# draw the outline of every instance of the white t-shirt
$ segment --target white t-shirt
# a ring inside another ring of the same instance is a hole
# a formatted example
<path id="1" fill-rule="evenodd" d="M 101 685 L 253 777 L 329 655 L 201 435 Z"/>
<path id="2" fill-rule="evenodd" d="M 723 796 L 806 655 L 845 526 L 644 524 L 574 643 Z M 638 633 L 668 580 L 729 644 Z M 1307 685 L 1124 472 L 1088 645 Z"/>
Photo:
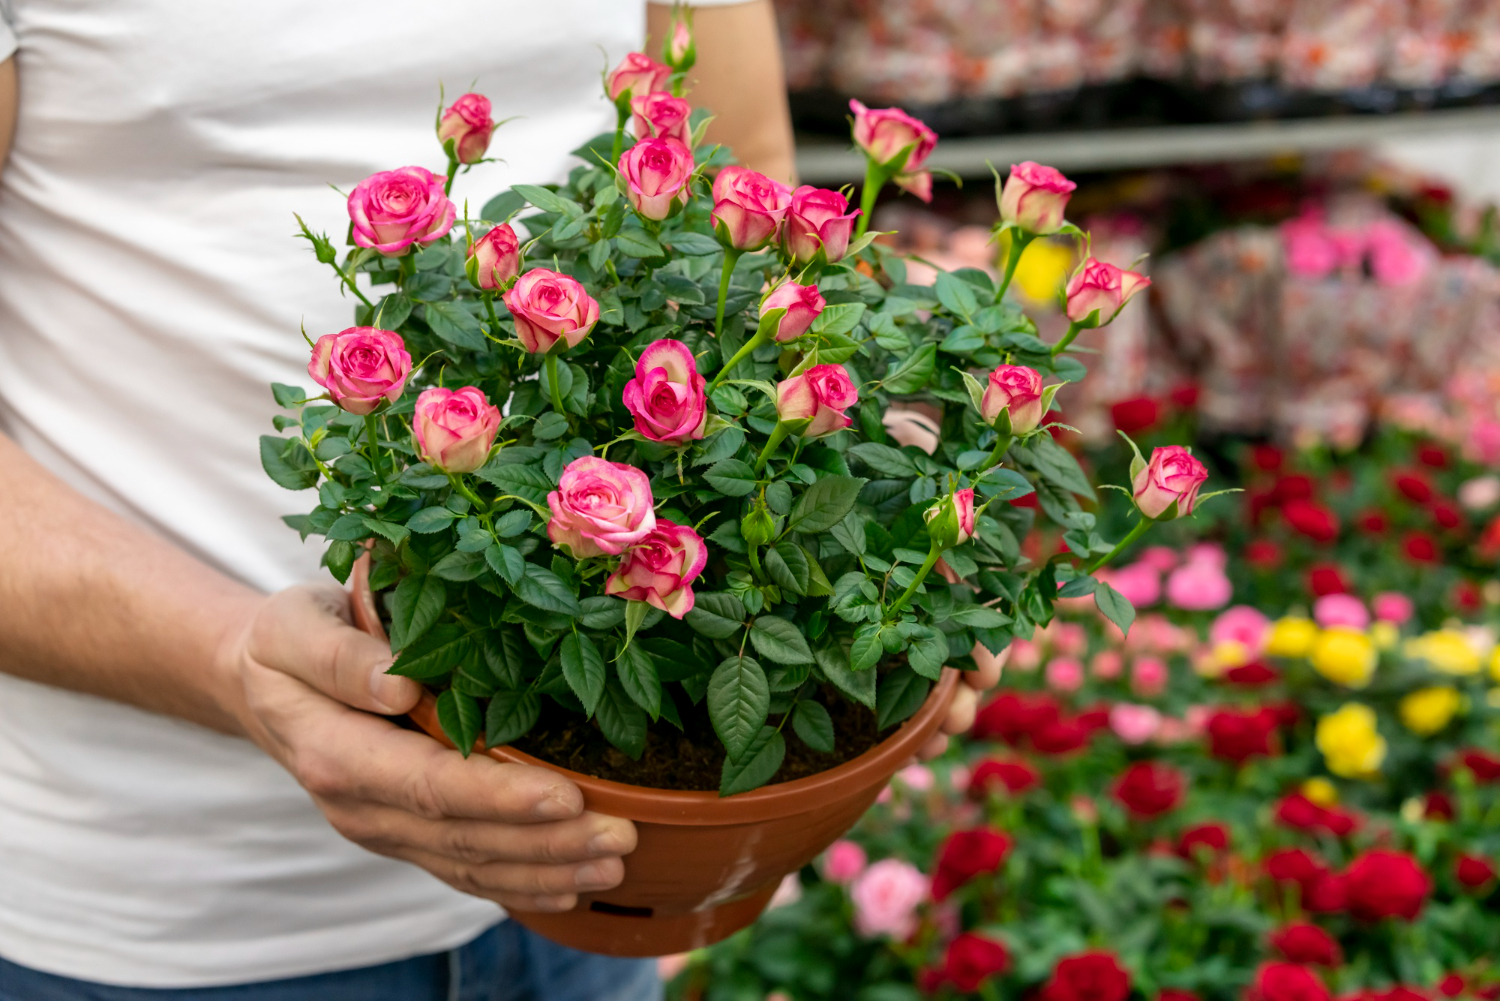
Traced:
<path id="1" fill-rule="evenodd" d="M 445 163 L 432 132 L 440 82 L 451 98 L 472 86 L 492 98 L 496 119 L 523 116 L 498 130 L 490 154 L 506 159 L 461 177 L 453 192 L 476 212 L 486 198 L 514 182 L 560 179 L 569 167 L 567 151 L 613 124 L 613 110 L 600 95 L 600 71 L 641 42 L 644 7 L 638 0 L 363 0 L 359 4 L 292 0 L 0 0 L 0 59 L 19 47 L 19 128 L 0 182 L 0 429 L 75 488 L 255 587 L 270 590 L 318 575 L 318 552 L 277 520 L 315 503 L 275 486 L 260 470 L 256 436 L 272 432 L 270 381 L 308 384 L 300 323 L 314 336 L 352 324 L 351 306 L 294 231 L 294 211 L 341 242 L 348 223 L 339 194 L 375 170 Z M 82 979 L 144 987 L 206 986 L 349 968 L 455 947 L 501 917 L 495 905 L 457 893 L 418 869 L 364 852 L 335 833 L 292 779 L 251 744 L 133 708 L 0 675 L 0 955 L 27 966 Z"/>

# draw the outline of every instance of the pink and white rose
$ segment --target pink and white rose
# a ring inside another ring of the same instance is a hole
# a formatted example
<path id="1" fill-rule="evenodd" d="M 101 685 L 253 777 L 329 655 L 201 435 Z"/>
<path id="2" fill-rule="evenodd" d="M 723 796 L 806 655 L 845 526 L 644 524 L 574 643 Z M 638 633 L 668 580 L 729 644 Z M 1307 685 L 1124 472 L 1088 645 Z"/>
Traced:
<path id="1" fill-rule="evenodd" d="M 487 461 L 501 422 L 500 409 L 490 404 L 482 390 L 468 386 L 457 390 L 435 387 L 422 391 L 417 400 L 412 421 L 413 434 L 420 457 L 436 469 L 451 473 L 468 473 L 480 468 Z"/>
<path id="2" fill-rule="evenodd" d="M 840 192 L 803 185 L 793 190 L 783 226 L 782 243 L 787 254 L 797 263 L 811 262 L 821 255 L 830 263 L 839 261 L 846 255 L 859 208 L 849 213 L 847 199 Z"/>
<path id="3" fill-rule="evenodd" d="M 1112 321 L 1133 296 L 1151 284 L 1150 279 L 1140 274 L 1122 269 L 1091 257 L 1073 274 L 1066 287 L 1066 314 L 1070 320 L 1080 323 L 1088 322 L 1097 310 L 1097 325 L 1104 325 Z"/>
<path id="4" fill-rule="evenodd" d="M 422 167 L 410 166 L 377 173 L 361 181 L 349 196 L 347 206 L 352 225 L 353 240 L 357 246 L 374 249 L 385 256 L 401 256 L 414 244 L 427 245 L 445 235 L 451 228 L 456 218 L 456 210 L 444 192 L 445 176 L 433 174 Z"/>
<path id="5" fill-rule="evenodd" d="M 492 290 L 503 287 L 519 273 L 521 262 L 520 244 L 516 233 L 509 224 L 502 223 L 492 229 L 468 247 L 466 264 L 471 280 L 476 287 L 482 290 Z"/>
<path id="6" fill-rule="evenodd" d="M 684 143 L 670 138 L 641 140 L 623 153 L 619 162 L 619 177 L 631 207 L 644 218 L 659 221 L 669 217 L 688 201 L 694 165 L 692 152 Z"/>
<path id="7" fill-rule="evenodd" d="M 853 420 L 844 412 L 858 401 L 858 393 L 843 366 L 835 363 L 815 366 L 778 384 L 776 406 L 778 417 L 783 422 L 808 421 L 807 426 L 799 432 L 805 438 L 827 435 L 851 426 Z"/>
<path id="8" fill-rule="evenodd" d="M 875 163 L 888 168 L 904 149 L 910 151 L 893 179 L 897 185 L 925 201 L 931 202 L 931 173 L 922 169 L 937 142 L 937 134 L 924 123 L 898 108 L 870 109 L 857 100 L 850 100 L 850 109 L 854 114 L 853 137 L 855 142 Z"/>
<path id="9" fill-rule="evenodd" d="M 1192 514 L 1199 490 L 1208 477 L 1207 469 L 1185 447 L 1174 445 L 1154 448 L 1149 462 L 1134 478 L 1132 486 L 1136 504 L 1145 516 L 1152 519 L 1160 518 L 1175 503 L 1178 517 Z"/>
<path id="10" fill-rule="evenodd" d="M 504 293 L 503 300 L 514 318 L 515 333 L 529 353 L 544 354 L 550 351 L 561 341 L 570 349 L 577 346 L 589 335 L 599 318 L 599 305 L 575 278 L 544 268 L 536 268 L 522 275 L 512 287 Z"/>
<path id="11" fill-rule="evenodd" d="M 721 169 L 712 186 L 713 201 L 712 220 L 721 243 L 738 250 L 749 251 L 761 249 L 776 238 L 791 202 L 791 189 L 782 183 L 742 166 L 732 165 Z"/>
<path id="12" fill-rule="evenodd" d="M 1067 203 L 1077 185 L 1055 169 L 1029 161 L 1012 166 L 1010 175 L 1003 187 L 999 204 L 1002 219 L 1028 232 L 1040 235 L 1049 235 L 1059 232 L 1063 225 Z"/>
<path id="13" fill-rule="evenodd" d="M 457 99 L 441 116 L 437 128 L 437 136 L 444 148 L 458 163 L 471 164 L 481 162 L 488 148 L 496 125 L 491 116 L 491 102 L 484 95 L 467 93 Z"/>
<path id="14" fill-rule="evenodd" d="M 623 403 L 634 419 L 636 431 L 652 440 L 678 446 L 703 437 L 706 420 L 705 380 L 697 371 L 695 358 L 689 348 L 679 340 L 663 339 L 649 345 L 636 363 L 635 377 L 623 387 Z"/>
<path id="15" fill-rule="evenodd" d="M 308 368 L 310 377 L 326 390 L 331 400 L 347 412 L 358 415 L 370 414 L 385 402 L 394 403 L 401 395 L 412 370 L 412 361 L 401 337 L 394 332 L 371 327 L 354 327 L 320 337 L 314 345 Z"/>
<path id="16" fill-rule="evenodd" d="M 888 936 L 901 940 L 908 938 L 916 929 L 916 909 L 930 897 L 930 879 L 914 866 L 900 859 L 887 858 L 870 865 L 851 884 L 849 892 L 854 909 L 856 930 L 865 937 Z"/>
<path id="17" fill-rule="evenodd" d="M 1000 365 L 989 374 L 988 383 L 981 399 L 981 416 L 987 424 L 994 426 L 1002 413 L 1008 414 L 1011 434 L 1025 434 L 1036 428 L 1044 415 L 1042 402 L 1043 392 L 1042 375 L 1028 366 Z"/>
<path id="18" fill-rule="evenodd" d="M 692 110 L 691 103 L 666 92 L 656 91 L 648 94 L 633 96 L 631 102 L 634 128 L 638 138 L 670 138 L 687 145 L 691 142 L 689 120 Z"/>
<path id="19" fill-rule="evenodd" d="M 761 303 L 759 316 L 763 318 L 768 311 L 779 308 L 786 310 L 778 322 L 774 338 L 779 343 L 790 342 L 804 335 L 827 305 L 816 285 L 801 285 L 788 279 L 773 290 Z"/>
<path id="20" fill-rule="evenodd" d="M 607 75 L 606 90 L 611 101 L 619 101 L 621 96 L 629 92 L 632 97 L 665 90 L 672 73 L 671 68 L 639 52 L 628 53 L 618 66 Z"/>
<path id="21" fill-rule="evenodd" d="M 678 525 L 668 519 L 659 519 L 652 530 L 626 550 L 620 565 L 607 579 L 605 589 L 607 594 L 633 601 L 643 601 L 679 620 L 694 607 L 695 597 L 691 585 L 706 567 L 707 551 L 704 542 L 692 528 Z"/>
<path id="22" fill-rule="evenodd" d="M 619 554 L 646 538 L 657 525 L 648 475 L 639 468 L 587 455 L 572 461 L 564 470 L 557 489 L 548 494 L 547 502 L 551 515 L 548 525 L 548 537 L 555 545 L 567 547 L 574 558 Z"/>

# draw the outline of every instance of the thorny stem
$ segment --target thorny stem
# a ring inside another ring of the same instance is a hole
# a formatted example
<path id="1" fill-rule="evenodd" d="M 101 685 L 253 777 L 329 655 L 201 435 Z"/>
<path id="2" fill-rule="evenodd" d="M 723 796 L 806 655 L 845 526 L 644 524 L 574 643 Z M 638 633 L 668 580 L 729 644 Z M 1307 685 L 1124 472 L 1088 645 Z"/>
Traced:
<path id="1" fill-rule="evenodd" d="M 1001 302 L 1012 281 L 1015 272 L 1022 257 L 1030 242 L 1035 239 L 1035 235 L 1023 230 L 1012 229 L 1011 234 L 1011 240 L 1007 262 L 1004 274 L 995 299 L 997 303 Z"/>
<path id="2" fill-rule="evenodd" d="M 743 345 L 721 369 L 707 387 L 706 392 L 711 393 L 720 383 L 735 367 L 755 350 L 767 342 L 770 336 L 769 332 L 764 333 L 758 329 L 756 333 Z"/>
<path id="3" fill-rule="evenodd" d="M 861 237 L 867 230 L 877 197 L 887 178 L 884 170 L 873 159 L 867 158 L 867 169 L 861 193 L 860 215 L 856 222 L 854 239 Z"/>
<path id="4" fill-rule="evenodd" d="M 975 472 L 976 477 L 1000 463 L 1015 437 L 1011 435 L 1001 435 L 989 457 L 985 461 Z"/>
<path id="5" fill-rule="evenodd" d="M 732 274 L 737 262 L 744 252 L 731 246 L 724 249 L 724 260 L 722 268 L 718 293 L 715 322 L 715 334 L 716 338 L 722 335 L 726 302 Z"/>
<path id="6" fill-rule="evenodd" d="M 1140 538 L 1154 523 L 1151 519 L 1142 517 L 1125 537 L 1112 550 L 1097 561 L 1089 568 L 1088 573 L 1093 574 L 1103 567 L 1130 545 Z"/>
<path id="7" fill-rule="evenodd" d="M 548 353 L 545 357 L 545 362 L 552 404 L 555 412 L 566 417 L 566 412 L 563 405 L 558 376 L 557 355 Z"/>
<path id="8" fill-rule="evenodd" d="M 907 588 L 888 609 L 885 618 L 885 622 L 893 622 L 912 597 L 941 556 L 942 548 L 934 541 L 930 546 L 929 552 L 924 562 Z"/>
<path id="9" fill-rule="evenodd" d="M 754 469 L 757 476 L 761 473 L 774 451 L 789 433 L 784 423 L 778 421 L 765 446 L 758 457 Z"/>

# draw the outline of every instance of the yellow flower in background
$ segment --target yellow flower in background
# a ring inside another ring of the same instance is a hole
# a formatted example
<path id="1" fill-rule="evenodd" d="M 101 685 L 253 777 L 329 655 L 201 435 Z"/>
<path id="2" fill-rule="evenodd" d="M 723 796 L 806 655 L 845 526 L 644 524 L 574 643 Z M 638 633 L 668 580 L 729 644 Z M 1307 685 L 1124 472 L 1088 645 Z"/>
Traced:
<path id="1" fill-rule="evenodd" d="M 1075 263 L 1075 255 L 1071 241 L 1066 244 L 1043 238 L 1032 243 L 1023 256 L 1014 275 L 1013 286 L 1033 305 L 1056 305 L 1057 292 L 1063 288 Z M 1008 244 L 1002 247 L 1002 260 L 1008 253 Z"/>
<path id="2" fill-rule="evenodd" d="M 1457 690 L 1450 686 L 1431 686 L 1411 692 L 1401 700 L 1398 711 L 1403 724 L 1410 730 L 1422 736 L 1429 736 L 1443 730 L 1462 706 L 1463 698 Z"/>
<path id="3" fill-rule="evenodd" d="M 1372 640 L 1362 632 L 1348 627 L 1336 626 L 1320 632 L 1313 644 L 1309 659 L 1315 670 L 1330 680 L 1350 688 L 1361 688 L 1368 684 L 1378 662 L 1378 653 Z"/>
<path id="4" fill-rule="evenodd" d="M 1376 728 L 1376 714 L 1367 706 L 1357 703 L 1347 703 L 1335 712 L 1321 717 L 1316 725 L 1315 744 L 1324 756 L 1326 767 L 1336 775 L 1347 778 L 1369 778 L 1377 774 L 1387 752 L 1387 744 Z"/>
<path id="5" fill-rule="evenodd" d="M 1212 649 L 1212 658 L 1223 670 L 1244 665 L 1250 661 L 1249 652 L 1243 643 L 1231 639 L 1221 641 L 1215 644 Z"/>
<path id="6" fill-rule="evenodd" d="M 1497 682 L 1500 682 L 1500 645 L 1491 654 L 1489 665 L 1489 671 L 1491 678 Z"/>
<path id="7" fill-rule="evenodd" d="M 1383 651 L 1393 649 L 1400 640 L 1400 630 L 1395 624 L 1387 621 L 1377 621 L 1370 626 L 1369 635 L 1377 647 Z"/>
<path id="8" fill-rule="evenodd" d="M 1274 655 L 1288 657 L 1305 657 L 1311 651 L 1319 633 L 1318 627 L 1312 620 L 1299 617 L 1286 617 L 1276 621 L 1273 625 L 1267 644 L 1267 652 Z"/>
<path id="9" fill-rule="evenodd" d="M 1317 776 L 1307 780 L 1301 785 L 1300 790 L 1303 796 L 1318 806 L 1326 808 L 1336 805 L 1339 799 L 1336 786 L 1327 778 Z"/>
<path id="10" fill-rule="evenodd" d="M 1425 660 L 1431 669 L 1445 674 L 1465 676 L 1477 673 L 1482 666 L 1480 656 L 1463 633 L 1454 629 L 1441 629 L 1408 639 L 1403 646 L 1403 651 L 1408 658 Z"/>

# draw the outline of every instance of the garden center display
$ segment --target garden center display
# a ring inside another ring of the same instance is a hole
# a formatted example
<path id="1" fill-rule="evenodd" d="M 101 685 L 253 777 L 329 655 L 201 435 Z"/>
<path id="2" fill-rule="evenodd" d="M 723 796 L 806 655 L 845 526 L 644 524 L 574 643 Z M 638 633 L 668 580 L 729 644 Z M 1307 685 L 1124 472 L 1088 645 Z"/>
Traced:
<path id="1" fill-rule="evenodd" d="M 930 199 L 932 130 L 898 110 L 851 105 L 855 140 L 870 164 L 857 210 L 843 192 L 784 185 L 733 163 L 728 151 L 702 142 L 708 116 L 682 96 L 692 39 L 675 31 L 661 63 L 636 52 L 604 80 L 619 126 L 575 151 L 579 162 L 563 185 L 515 185 L 470 215 L 448 198 L 455 174 L 485 157 L 495 127 L 486 98 L 467 93 L 438 115 L 445 174 L 412 165 L 370 176 L 348 195 L 351 250 L 303 227 L 303 235 L 356 302 L 356 326 L 311 337 L 310 375 L 324 393 L 276 385 L 281 435 L 261 439 L 265 471 L 289 490 L 317 489 L 317 507 L 287 524 L 328 540 L 324 565 L 353 586 L 362 627 L 390 638 L 396 673 L 423 681 L 432 695 L 415 720 L 459 749 L 561 769 L 580 784 L 589 807 L 638 821 L 639 839 L 622 884 L 564 915 L 514 914 L 524 924 L 569 945 L 642 956 L 706 944 L 753 920 L 785 874 L 799 869 L 849 826 L 939 724 L 960 671 L 1052 619 L 1058 600 L 1087 599 L 1124 630 L 1135 614 L 1118 590 L 1092 575 L 1154 523 L 1194 513 L 1208 471 L 1182 446 L 1135 455 L 1112 506 L 1135 511 L 1122 539 L 1105 539 L 1079 500 L 1098 501 L 1095 484 L 1057 439 L 1071 430 L 1048 413 L 1057 388 L 1087 373 L 1072 343 L 1078 332 L 1108 324 L 1148 279 L 1088 255 L 1088 237 L 1063 219 L 1073 183 L 1051 168 L 1023 162 L 996 188 L 1009 265 L 1000 280 L 970 268 L 919 281 L 866 228 L 877 193 L 889 184 Z M 1062 233 L 1084 248 L 1062 301 L 1070 326 L 1050 345 L 1004 293 L 1031 241 Z M 928 450 L 894 442 L 885 421 L 899 410 L 920 414 L 941 439 Z M 1055 553 L 1023 557 L 1020 541 L 1042 522 L 1056 525 L 1064 545 Z"/>

